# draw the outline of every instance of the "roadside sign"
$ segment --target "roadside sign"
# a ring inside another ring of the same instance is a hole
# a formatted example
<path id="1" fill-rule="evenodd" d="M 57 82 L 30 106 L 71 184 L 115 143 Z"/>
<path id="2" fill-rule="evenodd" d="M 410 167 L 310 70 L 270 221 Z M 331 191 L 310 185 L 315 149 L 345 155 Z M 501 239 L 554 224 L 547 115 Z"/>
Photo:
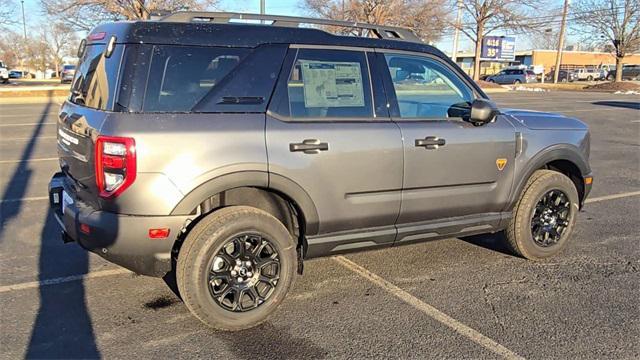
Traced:
<path id="1" fill-rule="evenodd" d="M 485 36 L 482 41 L 481 60 L 490 61 L 515 61 L 515 37 L 507 36 Z"/>

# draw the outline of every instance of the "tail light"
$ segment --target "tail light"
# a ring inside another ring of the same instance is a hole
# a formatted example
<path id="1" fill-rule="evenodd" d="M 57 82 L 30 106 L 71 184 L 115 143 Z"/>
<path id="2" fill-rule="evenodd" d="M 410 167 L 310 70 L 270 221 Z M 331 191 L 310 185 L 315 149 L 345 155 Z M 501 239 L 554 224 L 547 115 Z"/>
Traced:
<path id="1" fill-rule="evenodd" d="M 96 182 L 100 197 L 105 198 L 112 198 L 116 197 L 129 187 L 135 181 L 136 175 L 136 153 L 135 142 L 133 138 L 119 137 L 99 136 L 96 141 L 95 150 L 95 170 Z"/>

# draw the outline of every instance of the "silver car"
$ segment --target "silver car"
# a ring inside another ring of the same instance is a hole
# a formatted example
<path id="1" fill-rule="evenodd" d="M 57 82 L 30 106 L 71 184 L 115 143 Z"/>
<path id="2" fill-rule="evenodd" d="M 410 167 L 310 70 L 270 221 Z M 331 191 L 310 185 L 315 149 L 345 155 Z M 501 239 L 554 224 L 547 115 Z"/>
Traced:
<path id="1" fill-rule="evenodd" d="M 514 84 L 529 83 L 533 83 L 537 82 L 537 77 L 535 73 L 531 70 L 521 69 L 505 69 L 494 75 L 492 75 L 486 78 L 486 81 L 495 83 L 500 84 Z"/>

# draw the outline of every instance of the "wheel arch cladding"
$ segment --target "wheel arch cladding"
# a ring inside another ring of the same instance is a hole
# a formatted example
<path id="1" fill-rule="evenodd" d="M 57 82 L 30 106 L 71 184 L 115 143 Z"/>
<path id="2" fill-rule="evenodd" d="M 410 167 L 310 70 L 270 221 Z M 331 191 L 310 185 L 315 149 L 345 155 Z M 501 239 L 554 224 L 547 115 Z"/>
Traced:
<path id="1" fill-rule="evenodd" d="M 544 149 L 530 159 L 521 173 L 522 174 L 517 181 L 516 189 L 512 194 L 509 204 L 509 209 L 513 209 L 525 186 L 527 181 L 536 170 L 545 169 L 555 170 L 568 176 L 575 185 L 578 192 L 581 204 L 584 200 L 585 192 L 583 181 L 583 177 L 591 173 L 591 170 L 587 160 L 581 154 L 579 149 L 573 145 L 565 144 L 560 144 Z"/>
<path id="2" fill-rule="evenodd" d="M 276 182 L 274 187 L 268 187 L 262 179 L 264 173 L 256 174 L 252 172 L 243 172 L 222 176 L 208 181 L 198 187 L 185 196 L 183 200 L 174 208 L 172 215 L 199 214 L 197 219 L 194 219 L 193 224 L 207 214 L 220 208 L 235 205 L 251 206 L 265 211 L 277 218 L 294 234 L 301 240 L 304 235 L 317 233 L 317 213 L 315 207 L 307 193 L 298 185 L 285 178 L 280 179 Z"/>

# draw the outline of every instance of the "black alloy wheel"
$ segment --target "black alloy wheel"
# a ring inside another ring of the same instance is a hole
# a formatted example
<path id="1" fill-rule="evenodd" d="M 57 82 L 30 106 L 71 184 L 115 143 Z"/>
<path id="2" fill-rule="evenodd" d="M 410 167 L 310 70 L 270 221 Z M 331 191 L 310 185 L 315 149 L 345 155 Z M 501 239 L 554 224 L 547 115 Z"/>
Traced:
<path id="1" fill-rule="evenodd" d="M 280 262 L 280 257 L 275 247 L 265 236 L 257 233 L 244 233 L 231 237 L 210 260 L 208 283 L 211 295 L 216 303 L 224 309 L 233 312 L 245 312 L 257 308 L 270 298 L 278 284 L 281 269 Z"/>
<path id="2" fill-rule="evenodd" d="M 551 247 L 559 242 L 568 226 L 571 213 L 571 203 L 567 195 L 559 190 L 555 189 L 547 192 L 542 196 L 536 205 L 531 220 L 531 234 L 536 244 L 542 247 Z"/>

